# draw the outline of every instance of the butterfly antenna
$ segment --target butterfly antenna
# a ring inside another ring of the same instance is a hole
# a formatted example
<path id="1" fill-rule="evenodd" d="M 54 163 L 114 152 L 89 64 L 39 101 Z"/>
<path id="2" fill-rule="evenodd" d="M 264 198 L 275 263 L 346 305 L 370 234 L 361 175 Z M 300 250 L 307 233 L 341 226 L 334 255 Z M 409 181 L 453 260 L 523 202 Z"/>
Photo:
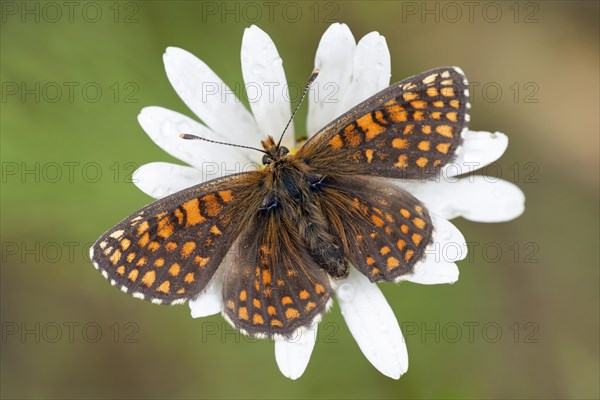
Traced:
<path id="1" fill-rule="evenodd" d="M 295 115 L 303 101 L 305 97 L 308 92 L 311 85 L 317 77 L 320 71 L 318 68 L 314 70 L 309 78 L 301 98 L 294 111 L 292 115 L 284 129 L 277 144 L 277 147 L 279 147 L 286 131 L 293 119 Z"/>
<path id="2" fill-rule="evenodd" d="M 235 147 L 244 148 L 258 151 L 267 154 L 267 152 L 261 149 L 256 148 L 248 146 L 241 145 L 223 142 L 213 140 L 194 135 L 188 134 L 180 134 L 180 138 L 188 140 L 201 140 L 213 143 L 225 145 Z"/>

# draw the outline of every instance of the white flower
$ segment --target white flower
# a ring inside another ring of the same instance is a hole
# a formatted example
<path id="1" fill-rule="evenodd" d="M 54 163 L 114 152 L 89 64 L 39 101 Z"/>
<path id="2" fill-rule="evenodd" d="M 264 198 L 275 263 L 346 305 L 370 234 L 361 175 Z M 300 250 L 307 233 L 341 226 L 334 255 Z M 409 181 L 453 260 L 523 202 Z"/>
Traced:
<path id="1" fill-rule="evenodd" d="M 291 115 L 287 83 L 281 59 L 271 38 L 256 26 L 246 29 L 243 37 L 241 57 L 243 74 L 251 104 L 252 114 L 245 108 L 225 84 L 207 65 L 191 54 L 179 48 L 168 48 L 163 57 L 168 78 L 180 97 L 203 124 L 176 112 L 158 107 L 145 107 L 137 119 L 153 141 L 170 154 L 188 164 L 184 166 L 161 162 L 146 164 L 135 172 L 136 185 L 148 195 L 159 198 L 212 178 L 247 169 L 250 165 L 259 164 L 261 154 L 250 150 L 221 146 L 201 141 L 183 141 L 178 135 L 183 132 L 217 140 L 254 147 L 268 134 L 280 134 Z M 466 244 L 462 235 L 447 219 L 461 216 L 472 221 L 495 222 L 510 220 L 520 215 L 524 209 L 524 195 L 516 186 L 506 181 L 484 177 L 451 178 L 457 175 L 480 168 L 498 159 L 506 149 L 509 140 L 504 134 L 466 131 L 462 151 L 441 180 L 415 183 L 397 183 L 424 202 L 434 216 L 435 240 L 427 251 L 427 256 L 405 280 L 423 284 L 454 283 L 459 273 L 455 262 L 466 257 Z M 367 34 L 357 43 L 345 24 L 334 24 L 324 33 L 317 50 L 315 65 L 321 72 L 314 84 L 318 90 L 310 91 L 307 127 L 309 137 L 333 119 L 390 84 L 390 57 L 385 38 L 375 32 Z M 385 375 L 397 379 L 408 369 L 408 358 L 406 346 L 395 315 L 378 287 L 354 268 L 347 279 L 332 282 L 345 320 L 360 348 L 371 363 Z M 276 362 L 285 376 L 296 380 L 304 372 L 315 344 L 317 325 L 303 331 L 301 337 L 294 341 L 275 341 Z M 204 293 L 190 303 L 193 318 L 219 313 L 222 309 L 222 272 L 218 272 Z M 283 146 L 294 148 L 294 130 L 292 124 L 283 140 Z"/>

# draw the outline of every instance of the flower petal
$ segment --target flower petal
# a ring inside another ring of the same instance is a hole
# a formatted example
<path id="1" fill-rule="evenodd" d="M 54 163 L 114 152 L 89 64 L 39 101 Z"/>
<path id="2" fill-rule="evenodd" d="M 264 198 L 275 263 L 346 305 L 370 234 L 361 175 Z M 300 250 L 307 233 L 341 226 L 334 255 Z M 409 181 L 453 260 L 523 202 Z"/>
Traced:
<path id="1" fill-rule="evenodd" d="M 256 122 L 249 111 L 245 108 L 233 91 L 203 62 L 192 54 L 182 49 L 169 46 L 163 56 L 167 76 L 173 87 L 183 101 L 211 130 L 221 136 L 217 138 L 213 136 L 208 139 L 225 140 L 232 143 L 256 146 L 261 137 Z M 255 153 L 247 153 L 255 157 Z"/>
<path id="2" fill-rule="evenodd" d="M 222 298 L 223 272 L 220 268 L 214 276 L 203 292 L 199 294 L 196 298 L 189 301 L 189 304 L 191 311 L 192 318 L 196 318 L 208 316 L 220 313 L 223 307 Z"/>
<path id="3" fill-rule="evenodd" d="M 304 372 L 310 359 L 316 340 L 318 324 L 315 323 L 311 326 L 298 332 L 293 338 L 285 339 L 279 339 L 275 340 L 275 357 L 280 370 L 285 377 L 295 380 L 299 378 Z"/>
<path id="4" fill-rule="evenodd" d="M 194 185 L 201 183 L 203 180 L 203 176 L 202 172 L 195 168 L 163 162 L 155 162 L 143 165 L 134 172 L 132 176 L 133 183 L 143 192 L 156 199 L 162 198 Z"/>
<path id="5" fill-rule="evenodd" d="M 463 144 L 455 160 L 443 168 L 442 177 L 451 177 L 475 171 L 488 165 L 500 158 L 505 151 L 508 145 L 508 138 L 505 134 L 498 132 L 472 131 L 466 130 L 462 133 L 463 139 Z"/>
<path id="6" fill-rule="evenodd" d="M 344 318 L 353 336 L 366 358 L 383 374 L 394 379 L 398 379 L 408 370 L 408 355 L 404 339 L 396 318 L 391 308 L 377 285 L 371 282 L 355 268 L 351 268 L 348 278 L 344 280 L 333 282 L 336 288 L 336 294 Z"/>
<path id="7" fill-rule="evenodd" d="M 251 108 L 262 136 L 271 135 L 277 140 L 285 127 L 291 116 L 289 91 L 281 57 L 280 57 L 275 45 L 269 36 L 259 28 L 253 25 L 245 30 L 242 43 L 241 56 L 242 70 L 247 94 Z M 294 127 L 291 123 L 282 141 L 283 145 L 289 148 L 294 147 Z"/>
<path id="8" fill-rule="evenodd" d="M 307 121 L 307 133 L 309 137 L 338 116 L 337 111 L 339 104 L 351 82 L 354 52 L 356 47 L 355 40 L 348 26 L 344 24 L 334 23 L 326 30 L 321 39 L 315 57 L 315 67 L 321 70 L 309 93 L 309 103 Z"/>
<path id="9" fill-rule="evenodd" d="M 522 191 L 515 185 L 502 179 L 486 176 L 469 176 L 452 181 L 444 180 L 437 182 L 427 182 L 419 184 L 401 184 L 402 187 L 410 191 L 413 195 L 422 200 L 429 209 L 443 217 L 449 219 L 461 216 L 469 220 L 479 222 L 501 222 L 511 220 L 519 216 L 524 212 L 525 204 L 525 197 Z"/>
<path id="10" fill-rule="evenodd" d="M 414 271 L 412 275 L 404 276 L 399 280 L 406 280 L 414 283 L 427 284 L 432 284 L 453 283 L 457 281 L 459 276 L 459 272 L 458 268 L 454 262 L 466 258 L 468 250 L 464 237 L 458 229 L 450 222 L 432 213 L 432 218 L 434 226 L 434 233 L 433 242 L 429 245 L 425 251 L 425 258 L 415 265 Z"/>
<path id="11" fill-rule="evenodd" d="M 155 143 L 169 154 L 207 173 L 206 179 L 211 179 L 235 172 L 239 172 L 248 169 L 251 163 L 250 159 L 244 154 L 244 150 L 234 147 L 229 147 L 204 141 L 192 140 L 185 140 L 180 137 L 181 132 L 208 138 L 215 137 L 214 133 L 203 125 L 192 119 L 177 112 L 160 107 L 144 107 L 138 116 L 138 120 L 141 126 Z"/>
<path id="12" fill-rule="evenodd" d="M 356 105 L 389 86 L 391 73 L 391 64 L 390 55 L 385 38 L 377 32 L 371 32 L 363 37 L 357 44 L 354 56 L 352 80 L 346 92 L 344 99 L 340 102 L 336 113 L 340 115 Z"/>

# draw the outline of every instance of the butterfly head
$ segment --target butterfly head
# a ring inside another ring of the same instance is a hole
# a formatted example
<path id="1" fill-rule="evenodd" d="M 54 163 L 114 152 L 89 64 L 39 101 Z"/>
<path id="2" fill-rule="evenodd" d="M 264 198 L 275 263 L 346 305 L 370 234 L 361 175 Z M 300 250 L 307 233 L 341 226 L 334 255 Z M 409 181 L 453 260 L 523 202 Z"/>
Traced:
<path id="1" fill-rule="evenodd" d="M 260 142 L 265 150 L 265 153 L 262 159 L 262 163 L 265 165 L 270 165 L 268 164 L 274 163 L 286 157 L 289 153 L 289 149 L 284 146 L 279 145 L 275 143 L 274 138 L 268 135 L 268 138 Z"/>

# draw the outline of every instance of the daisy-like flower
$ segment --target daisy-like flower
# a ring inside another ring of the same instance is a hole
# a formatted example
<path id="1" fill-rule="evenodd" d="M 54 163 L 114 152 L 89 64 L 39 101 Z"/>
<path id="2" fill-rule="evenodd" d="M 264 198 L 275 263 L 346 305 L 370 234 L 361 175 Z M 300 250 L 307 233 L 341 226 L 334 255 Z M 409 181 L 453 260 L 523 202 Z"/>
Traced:
<path id="1" fill-rule="evenodd" d="M 255 146 L 269 134 L 276 135 L 282 132 L 291 115 L 288 87 L 282 61 L 271 38 L 255 25 L 245 31 L 242 43 L 241 62 L 252 113 L 246 109 L 229 88 L 207 65 L 190 53 L 178 48 L 169 47 L 163 57 L 167 75 L 176 92 L 202 123 L 179 113 L 159 107 L 144 107 L 138 118 L 140 124 L 154 142 L 170 154 L 184 162 L 187 166 L 158 162 L 143 165 L 134 175 L 136 184 L 142 191 L 157 199 L 216 177 L 253 168 L 260 163 L 261 154 L 248 149 L 221 146 L 203 141 L 182 141 L 180 134 L 185 133 L 241 145 Z M 497 222 L 511 220 L 524 211 L 524 194 L 514 185 L 505 181 L 482 176 L 458 178 L 454 177 L 481 168 L 499 158 L 507 148 L 508 138 L 502 133 L 464 131 L 462 150 L 453 163 L 446 167 L 442 178 L 426 182 L 394 182 L 425 203 L 433 217 L 435 237 L 426 252 L 426 256 L 404 280 L 422 284 L 452 283 L 458 280 L 459 272 L 455 262 L 467 256 L 466 243 L 462 235 L 447 219 L 458 217 L 480 222 Z M 375 32 L 368 33 L 357 43 L 346 24 L 334 24 L 323 34 L 315 58 L 315 67 L 321 71 L 309 95 L 308 136 L 313 135 L 329 122 L 390 84 L 390 54 L 384 37 Z M 346 279 L 331 281 L 344 318 L 353 336 L 367 359 L 384 375 L 397 379 L 408 369 L 408 356 L 405 342 L 396 317 L 377 285 L 353 267 Z M 280 369 L 287 378 L 296 379 L 303 374 L 315 344 L 317 329 L 316 323 L 290 340 L 275 339 L 275 356 Z M 192 317 L 197 318 L 222 312 L 222 271 L 217 273 L 205 291 L 190 303 Z M 282 146 L 294 148 L 294 129 L 292 124 L 283 139 Z"/>

